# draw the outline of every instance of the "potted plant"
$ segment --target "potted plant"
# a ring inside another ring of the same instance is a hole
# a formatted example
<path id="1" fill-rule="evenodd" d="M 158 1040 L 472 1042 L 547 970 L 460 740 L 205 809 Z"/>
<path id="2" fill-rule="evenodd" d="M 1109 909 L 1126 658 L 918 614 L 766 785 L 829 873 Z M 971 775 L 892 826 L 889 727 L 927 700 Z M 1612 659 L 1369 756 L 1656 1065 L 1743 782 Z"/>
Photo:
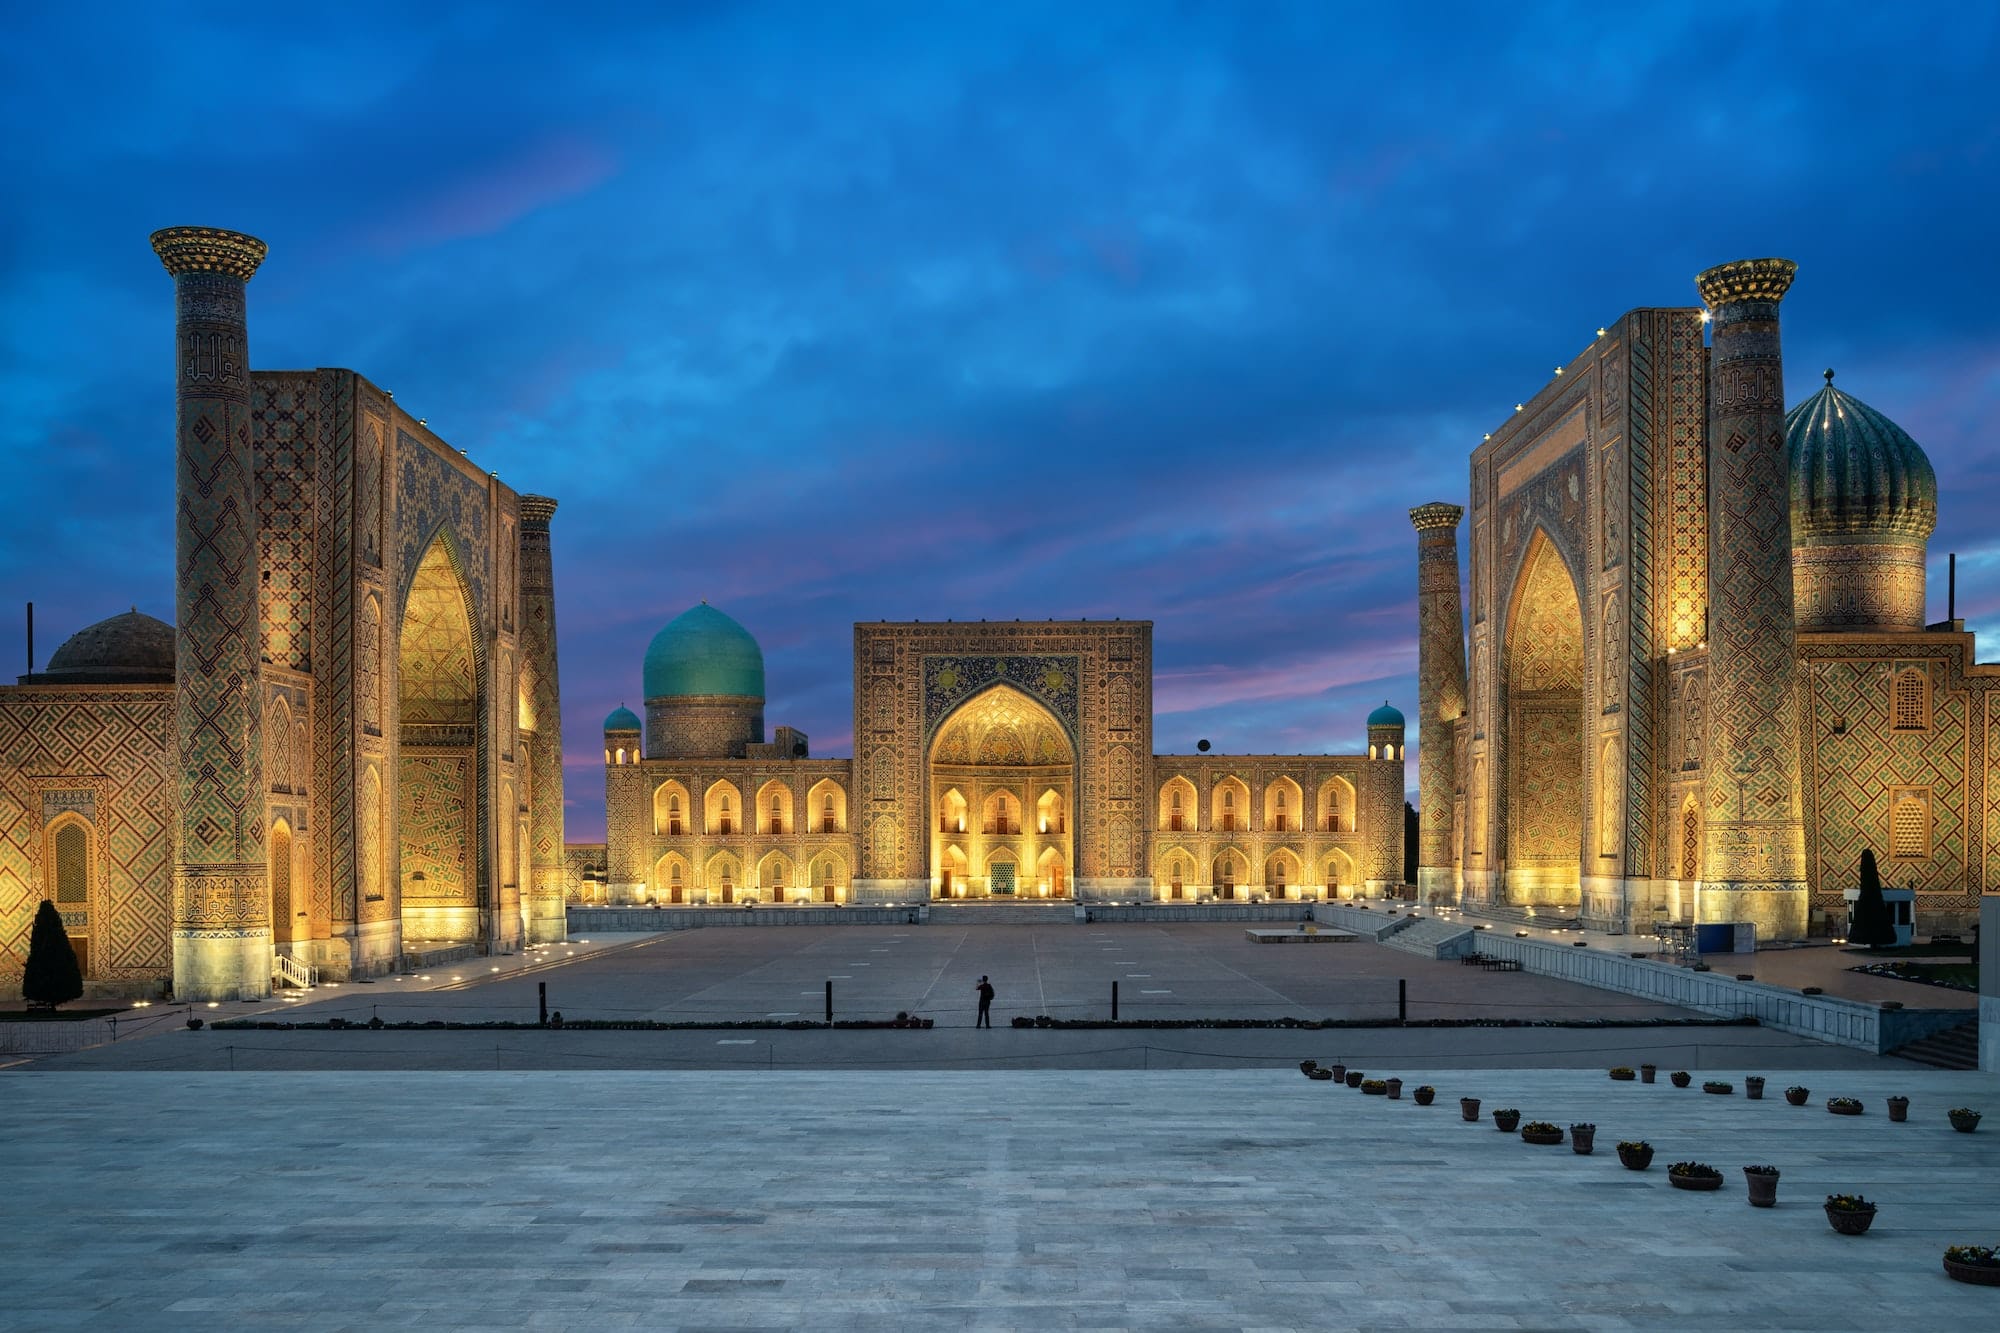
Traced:
<path id="1" fill-rule="evenodd" d="M 1981 1285 L 2000 1286 L 2000 1257 L 1993 1246 L 1951 1246 L 1944 1251 L 1943 1266 L 1948 1275 L 1958 1281 Z"/>
<path id="2" fill-rule="evenodd" d="M 1619 1066 L 1609 1069 L 1609 1077 L 1615 1081 L 1632 1081 L 1635 1077 L 1635 1071 L 1630 1067 Z"/>
<path id="3" fill-rule="evenodd" d="M 1387 1082 L 1379 1079 L 1362 1079 L 1359 1084 L 1360 1091 L 1366 1095 L 1385 1095 L 1387 1091 Z"/>
<path id="4" fill-rule="evenodd" d="M 1569 1125 L 1569 1136 L 1573 1152 L 1577 1155 L 1591 1155 L 1593 1151 L 1595 1124 L 1587 1122 L 1582 1122 Z"/>
<path id="5" fill-rule="evenodd" d="M 1310 1077 L 1314 1071 L 1318 1066 L 1316 1061 L 1311 1059 L 1308 1059 L 1299 1061 L 1299 1068 L 1302 1074 Z"/>
<path id="6" fill-rule="evenodd" d="M 1767 1165 L 1743 1166 L 1750 1206 L 1766 1208 L 1775 1207 L 1777 1184 L 1781 1173 L 1776 1167 Z"/>
<path id="7" fill-rule="evenodd" d="M 1504 1133 L 1514 1133 L 1519 1122 L 1520 1112 L 1515 1108 L 1503 1108 L 1494 1110 L 1491 1114 L 1497 1130 Z"/>
<path id="8" fill-rule="evenodd" d="M 1766 1079 L 1761 1076 L 1746 1076 L 1744 1080 L 1746 1092 L 1746 1098 L 1752 1100 L 1762 1100 Z"/>
<path id="9" fill-rule="evenodd" d="M 1651 1064 L 1641 1064 L 1640 1069 L 1640 1077 L 1642 1082 L 1648 1084 L 1654 1084 L 1658 1066 Z"/>
<path id="10" fill-rule="evenodd" d="M 1400 1099 L 1403 1085 L 1403 1081 L 1398 1078 L 1391 1078 L 1386 1080 L 1387 1096 L 1391 1099 Z"/>
<path id="11" fill-rule="evenodd" d="M 1481 1102 L 1479 1098 L 1462 1097 L 1460 1101 L 1462 1117 L 1466 1122 L 1477 1122 L 1480 1117 L 1479 1113 Z"/>
<path id="12" fill-rule="evenodd" d="M 1975 1131 L 1981 1119 L 1981 1114 L 1974 1109 L 1963 1107 L 1951 1109 L 1947 1115 L 1953 1128 L 1959 1132 L 1970 1133 Z"/>
<path id="13" fill-rule="evenodd" d="M 1703 1089 L 1704 1093 L 1715 1095 L 1733 1095 L 1733 1084 L 1725 1081 L 1710 1080 L 1704 1082 Z"/>
<path id="14" fill-rule="evenodd" d="M 1687 1088 L 1691 1082 L 1691 1074 L 1687 1071 L 1673 1071 L 1670 1077 L 1673 1085 L 1678 1088 Z"/>
<path id="15" fill-rule="evenodd" d="M 1521 1139 L 1527 1143 L 1541 1145 L 1558 1145 L 1563 1142 L 1564 1134 L 1562 1128 L 1552 1123 L 1537 1121 L 1527 1123 L 1521 1126 L 1519 1132 Z"/>
<path id="16" fill-rule="evenodd" d="M 1709 1191 L 1719 1189 L 1722 1183 L 1721 1173 L 1708 1164 L 1690 1161 L 1672 1163 L 1668 1169 L 1669 1182 L 1673 1187 L 1684 1190 Z"/>
<path id="17" fill-rule="evenodd" d="M 1344 1064 L 1337 1063 L 1330 1066 L 1326 1066 L 1334 1080 L 1340 1082 L 1344 1082 L 1346 1070 Z"/>
<path id="18" fill-rule="evenodd" d="M 1647 1170 L 1652 1160 L 1654 1150 L 1648 1141 L 1621 1141 L 1617 1146 L 1617 1152 L 1622 1165 L 1631 1170 L 1642 1171 Z"/>
<path id="19" fill-rule="evenodd" d="M 1345 1082 L 1348 1088 L 1359 1088 L 1363 1082 L 1365 1077 L 1363 1071 L 1350 1069 L 1346 1071 Z"/>
<path id="20" fill-rule="evenodd" d="M 1421 1085 L 1413 1090 L 1412 1095 L 1416 1103 L 1421 1106 L 1428 1106 L 1433 1103 L 1436 1093 L 1435 1088 L 1431 1085 Z"/>
<path id="21" fill-rule="evenodd" d="M 1870 1228 L 1878 1207 L 1859 1195 L 1833 1194 L 1827 1196 L 1824 1209 L 1829 1222 L 1835 1231 L 1843 1235 L 1861 1235 Z"/>
<path id="22" fill-rule="evenodd" d="M 1849 1097 L 1834 1097 L 1827 1100 L 1826 1109 L 1831 1113 L 1837 1115 L 1858 1116 L 1864 1114 L 1864 1108 L 1860 1099 Z"/>
<path id="23" fill-rule="evenodd" d="M 1309 1072 L 1308 1077 L 1315 1081 L 1332 1081 L 1334 1076 L 1332 1070 L 1324 1068 L 1317 1068 Z"/>
<path id="24" fill-rule="evenodd" d="M 1787 1088 L 1784 1095 L 1788 1103 L 1793 1106 L 1803 1106 L 1809 1098 L 1810 1092 L 1808 1088 L 1798 1085 L 1794 1085 Z"/>
<path id="25" fill-rule="evenodd" d="M 1889 1119 L 1893 1122 L 1903 1122 L 1907 1120 L 1909 1101 L 1907 1096 L 1892 1096 L 1887 1099 Z"/>

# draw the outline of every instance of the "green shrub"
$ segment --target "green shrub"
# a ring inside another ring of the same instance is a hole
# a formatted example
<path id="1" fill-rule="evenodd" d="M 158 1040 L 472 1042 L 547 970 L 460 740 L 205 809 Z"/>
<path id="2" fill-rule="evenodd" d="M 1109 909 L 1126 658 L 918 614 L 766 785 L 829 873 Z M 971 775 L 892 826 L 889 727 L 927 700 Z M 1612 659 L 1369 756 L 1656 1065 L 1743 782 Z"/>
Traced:
<path id="1" fill-rule="evenodd" d="M 51 1009 L 80 997 L 83 992 L 83 980 L 74 950 L 68 938 L 59 913 L 53 902 L 43 899 L 32 924 L 29 950 L 22 977 L 22 998 L 30 1007 Z"/>

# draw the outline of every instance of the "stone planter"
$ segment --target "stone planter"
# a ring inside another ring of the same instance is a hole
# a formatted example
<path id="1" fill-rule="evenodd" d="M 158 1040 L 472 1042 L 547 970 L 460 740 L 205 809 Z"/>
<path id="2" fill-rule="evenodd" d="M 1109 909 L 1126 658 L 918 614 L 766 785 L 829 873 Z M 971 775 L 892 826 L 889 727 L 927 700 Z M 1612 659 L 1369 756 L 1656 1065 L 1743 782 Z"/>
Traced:
<path id="1" fill-rule="evenodd" d="M 1421 1106 L 1428 1106 L 1433 1103 L 1435 1096 L 1435 1089 L 1428 1085 L 1422 1085 L 1413 1090 L 1412 1095 L 1414 1101 Z"/>
<path id="2" fill-rule="evenodd" d="M 1642 1064 L 1639 1069 L 1640 1079 L 1643 1083 L 1652 1084 L 1656 1081 L 1657 1066 L 1650 1064 Z"/>
<path id="3" fill-rule="evenodd" d="M 1639 1147 L 1628 1147 L 1621 1144 L 1617 1150 L 1621 1164 L 1631 1171 L 1643 1171 L 1649 1168 L 1655 1152 L 1650 1145 Z"/>
<path id="4" fill-rule="evenodd" d="M 1299 1062 L 1299 1068 L 1302 1074 L 1310 1076 L 1318 1066 L 1316 1061 L 1308 1059 Z"/>
<path id="5" fill-rule="evenodd" d="M 1678 1189 L 1690 1191 L 1711 1191 L 1718 1190 L 1723 1182 L 1720 1175 L 1689 1175 L 1669 1173 L 1669 1181 L 1671 1186 Z"/>
<path id="6" fill-rule="evenodd" d="M 1825 1211 L 1829 1223 L 1836 1232 L 1843 1235 L 1856 1236 L 1864 1234 L 1871 1226 L 1878 1210 L 1873 1204 L 1863 1209 L 1837 1209 L 1827 1204 Z"/>
<path id="7" fill-rule="evenodd" d="M 1788 1103 L 1793 1106 L 1803 1106 L 1809 1098 L 1810 1090 L 1804 1087 L 1794 1086 L 1787 1089 L 1784 1094 Z"/>
<path id="8" fill-rule="evenodd" d="M 1691 1083 L 1691 1074 L 1686 1071 L 1674 1071 L 1670 1076 L 1673 1085 L 1678 1088 L 1688 1088 Z"/>
<path id="9" fill-rule="evenodd" d="M 1746 1098 L 1752 1100 L 1762 1100 L 1766 1078 L 1759 1076 L 1745 1076 L 1745 1086 Z"/>
<path id="10" fill-rule="evenodd" d="M 1635 1077 L 1634 1071 L 1628 1067 L 1615 1067 L 1609 1070 L 1609 1077 L 1614 1081 L 1632 1081 Z"/>
<path id="11" fill-rule="evenodd" d="M 1564 1132 L 1559 1128 L 1549 1131 L 1535 1131 L 1524 1128 L 1520 1131 L 1520 1136 L 1525 1143 L 1546 1146 L 1560 1145 L 1564 1139 Z"/>
<path id="12" fill-rule="evenodd" d="M 1591 1155 L 1594 1149 L 1594 1125 L 1573 1124 L 1569 1129 L 1569 1137 L 1573 1153 L 1577 1155 Z"/>
<path id="13" fill-rule="evenodd" d="M 1403 1080 L 1396 1078 L 1386 1080 L 1387 1097 L 1391 1099 L 1401 1099 Z"/>
<path id="14" fill-rule="evenodd" d="M 1942 1261 L 1945 1272 L 1955 1280 L 1976 1285 L 2000 1286 L 2000 1264 L 1988 1263 L 1965 1263 L 1945 1257 Z"/>
<path id="15" fill-rule="evenodd" d="M 1309 1072 L 1308 1077 L 1315 1081 L 1332 1081 L 1334 1076 L 1331 1070 L 1327 1069 L 1316 1069 Z"/>
<path id="16" fill-rule="evenodd" d="M 1494 1110 L 1492 1117 L 1497 1131 L 1505 1133 L 1515 1133 L 1520 1117 L 1518 1110 L 1503 1110 Z"/>
<path id="17" fill-rule="evenodd" d="M 1334 1064 L 1322 1067 L 1329 1071 L 1332 1079 L 1338 1082 L 1344 1082 L 1347 1068 L 1342 1064 Z"/>
<path id="18" fill-rule="evenodd" d="M 1345 1080 L 1346 1086 L 1350 1088 L 1359 1088 L 1365 1077 L 1363 1071 L 1355 1070 L 1347 1070 Z"/>
<path id="19" fill-rule="evenodd" d="M 1980 1113 L 1963 1110 L 1954 1110 L 1948 1113 L 1950 1122 L 1953 1128 L 1959 1132 L 1968 1133 L 1974 1132 L 1977 1128 L 1981 1118 Z"/>
<path id="20" fill-rule="evenodd" d="M 1827 1109 L 1830 1114 L 1848 1116 L 1858 1116 L 1863 1114 L 1865 1108 L 1857 1099 L 1836 1097 L 1828 1100 Z"/>
<path id="21" fill-rule="evenodd" d="M 1476 1123 L 1480 1118 L 1480 1098 L 1460 1098 L 1462 1118 L 1467 1122 Z"/>
<path id="22" fill-rule="evenodd" d="M 1909 1106 L 1909 1098 L 1901 1096 L 1891 1096 L 1887 1101 L 1889 1119 L 1893 1122 L 1906 1122 Z"/>
<path id="23" fill-rule="evenodd" d="M 1777 1189 L 1780 1173 L 1776 1171 L 1761 1172 L 1747 1167 L 1743 1169 L 1747 1188 L 1749 1205 L 1753 1207 L 1768 1208 L 1775 1206 Z"/>

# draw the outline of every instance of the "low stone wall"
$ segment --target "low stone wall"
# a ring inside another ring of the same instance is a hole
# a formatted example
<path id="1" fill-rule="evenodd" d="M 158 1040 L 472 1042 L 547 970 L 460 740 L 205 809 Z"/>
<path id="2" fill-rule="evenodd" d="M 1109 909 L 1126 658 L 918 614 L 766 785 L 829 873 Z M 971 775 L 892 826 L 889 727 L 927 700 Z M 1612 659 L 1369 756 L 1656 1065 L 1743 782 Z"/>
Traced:
<path id="1" fill-rule="evenodd" d="M 1391 916 L 1384 910 L 1356 907 L 1338 903 L 1314 904 L 1314 916 L 1316 920 L 1348 930 L 1373 941 L 1380 942 L 1416 923 L 1421 917 L 1399 914 Z"/>
<path id="2" fill-rule="evenodd" d="M 696 907 L 660 908 L 571 906 L 567 909 L 569 934 L 656 932 L 715 927 L 861 925 L 917 924 L 920 908 L 811 906 L 795 907 Z"/>
<path id="3" fill-rule="evenodd" d="M 1523 971 L 1587 985 L 1721 1017 L 1754 1017 L 1764 1027 L 1880 1054 L 1966 1020 L 1966 1010 L 1883 1010 L 1872 1004 L 1825 995 L 1811 995 L 1767 983 L 1745 982 L 1714 972 L 1697 972 L 1668 963 L 1513 937 L 1486 930 L 1475 937 L 1474 948 L 1483 955 L 1520 961 Z"/>

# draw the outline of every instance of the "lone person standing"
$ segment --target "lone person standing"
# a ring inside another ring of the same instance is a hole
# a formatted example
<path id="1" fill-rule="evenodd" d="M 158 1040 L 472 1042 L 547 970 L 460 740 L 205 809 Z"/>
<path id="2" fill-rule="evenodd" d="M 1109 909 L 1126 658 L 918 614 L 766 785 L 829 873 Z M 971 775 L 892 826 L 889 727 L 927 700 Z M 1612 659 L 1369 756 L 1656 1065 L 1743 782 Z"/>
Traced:
<path id="1" fill-rule="evenodd" d="M 975 1026 L 980 1027 L 991 1028 L 991 1006 L 995 993 L 995 989 L 986 975 L 982 975 L 977 986 L 978 1002 L 977 1016 Z"/>

